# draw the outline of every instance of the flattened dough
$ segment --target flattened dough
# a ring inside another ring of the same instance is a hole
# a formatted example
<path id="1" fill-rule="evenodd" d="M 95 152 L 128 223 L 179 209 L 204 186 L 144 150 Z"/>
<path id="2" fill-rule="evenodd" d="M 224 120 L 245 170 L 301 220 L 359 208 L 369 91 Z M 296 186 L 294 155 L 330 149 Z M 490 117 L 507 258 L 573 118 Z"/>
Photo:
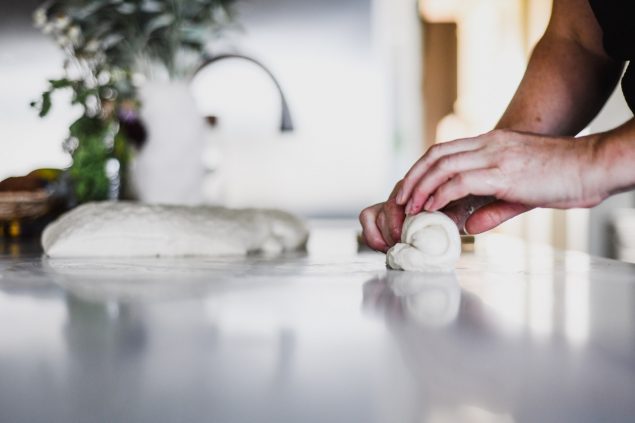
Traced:
<path id="1" fill-rule="evenodd" d="M 408 216 L 404 222 L 402 232 L 401 243 L 396 244 L 387 252 L 387 265 L 393 269 L 400 270 L 430 272 L 448 272 L 453 270 L 461 252 L 461 241 L 457 226 L 451 219 L 441 212 L 423 212 L 413 216 Z"/>
<path id="2" fill-rule="evenodd" d="M 46 228 L 42 236 L 42 245 L 46 254 L 51 257 L 104 257 L 205 256 L 243 255 L 253 252 L 275 254 L 304 248 L 308 238 L 308 231 L 303 221 L 288 213 L 276 210 L 263 210 L 253 209 L 235 210 L 218 207 L 200 206 L 173 206 L 151 205 L 128 202 L 102 202 L 85 204 L 65 214 Z"/>

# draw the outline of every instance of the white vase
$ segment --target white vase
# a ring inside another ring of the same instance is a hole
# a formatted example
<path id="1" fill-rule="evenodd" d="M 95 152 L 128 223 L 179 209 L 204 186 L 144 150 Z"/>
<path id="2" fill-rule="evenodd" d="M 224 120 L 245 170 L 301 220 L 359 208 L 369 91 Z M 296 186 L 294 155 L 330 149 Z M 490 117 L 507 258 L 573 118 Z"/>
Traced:
<path id="1" fill-rule="evenodd" d="M 139 95 L 142 103 L 140 117 L 147 130 L 147 139 L 140 151 L 135 155 L 130 170 L 131 182 L 134 192 L 140 201 L 148 203 L 173 204 L 200 204 L 203 199 L 203 185 L 205 174 L 205 168 L 202 158 L 205 146 L 206 124 L 196 105 L 187 82 L 182 81 L 156 82 L 148 81 L 140 90 Z"/>

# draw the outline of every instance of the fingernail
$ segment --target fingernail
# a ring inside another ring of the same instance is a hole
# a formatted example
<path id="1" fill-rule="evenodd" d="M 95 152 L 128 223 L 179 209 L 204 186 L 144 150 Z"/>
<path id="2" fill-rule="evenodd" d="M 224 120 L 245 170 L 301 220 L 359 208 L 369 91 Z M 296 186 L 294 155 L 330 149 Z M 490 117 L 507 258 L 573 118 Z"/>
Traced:
<path id="1" fill-rule="evenodd" d="M 406 215 L 407 214 L 411 214 L 412 208 L 412 200 L 410 200 L 407 204 L 405 208 Z"/>
<path id="2" fill-rule="evenodd" d="M 434 197 L 432 196 L 430 196 L 426 202 L 424 206 L 424 209 L 428 211 L 432 210 L 431 209 L 431 207 L 434 201 Z"/>
<path id="3" fill-rule="evenodd" d="M 404 193 L 403 189 L 400 189 L 398 192 L 396 199 L 397 204 L 402 205 L 403 205 L 404 201 Z"/>

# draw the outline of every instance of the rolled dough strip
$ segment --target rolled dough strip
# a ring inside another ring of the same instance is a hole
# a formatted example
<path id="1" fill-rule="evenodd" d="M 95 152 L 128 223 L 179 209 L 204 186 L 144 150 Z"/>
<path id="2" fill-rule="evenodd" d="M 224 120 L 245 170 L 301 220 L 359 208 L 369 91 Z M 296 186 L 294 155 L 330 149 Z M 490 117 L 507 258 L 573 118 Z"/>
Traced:
<path id="1" fill-rule="evenodd" d="M 151 205 L 128 202 L 102 202 L 85 204 L 65 214 L 46 228 L 42 236 L 42 245 L 46 254 L 51 257 L 108 257 L 203 256 L 245 255 L 251 252 L 259 252 L 273 254 L 300 249 L 305 246 L 308 238 L 308 230 L 302 221 L 293 215 L 277 210 L 260 210 L 254 209 L 234 210 L 218 207 L 200 206 L 196 207 Z"/>
<path id="2" fill-rule="evenodd" d="M 447 272 L 453 270 L 461 252 L 461 241 L 457 226 L 451 219 L 441 212 L 423 212 L 414 216 L 408 216 L 405 220 L 403 225 L 401 242 L 393 246 L 387 253 L 387 264 L 391 269 L 401 270 L 431 272 Z"/>

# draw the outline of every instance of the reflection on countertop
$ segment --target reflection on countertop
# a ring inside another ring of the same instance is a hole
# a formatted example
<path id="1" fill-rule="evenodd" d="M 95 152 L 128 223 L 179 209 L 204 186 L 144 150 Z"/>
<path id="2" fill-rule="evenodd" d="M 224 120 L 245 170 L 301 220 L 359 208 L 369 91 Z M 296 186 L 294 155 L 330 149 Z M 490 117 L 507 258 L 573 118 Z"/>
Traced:
<path id="1" fill-rule="evenodd" d="M 4 254 L 0 259 L 0 411 L 2 421 L 116 421 L 313 422 L 336 421 L 375 422 L 563 422 L 630 421 L 635 409 L 635 266 L 570 252 L 563 253 L 496 236 L 478 238 L 475 252 L 464 254 L 454 275 L 439 275 L 388 271 L 382 254 L 356 252 L 354 225 L 313 225 L 315 237 L 308 254 L 234 259 L 52 260 L 34 254 Z"/>
<path id="2" fill-rule="evenodd" d="M 458 314 L 461 297 L 461 290 L 455 273 L 424 273 L 387 270 L 385 276 L 373 279 L 365 283 L 363 301 L 365 308 L 384 315 L 387 320 L 397 320 L 399 324 L 411 322 L 425 328 L 442 328 L 454 322 Z"/>

